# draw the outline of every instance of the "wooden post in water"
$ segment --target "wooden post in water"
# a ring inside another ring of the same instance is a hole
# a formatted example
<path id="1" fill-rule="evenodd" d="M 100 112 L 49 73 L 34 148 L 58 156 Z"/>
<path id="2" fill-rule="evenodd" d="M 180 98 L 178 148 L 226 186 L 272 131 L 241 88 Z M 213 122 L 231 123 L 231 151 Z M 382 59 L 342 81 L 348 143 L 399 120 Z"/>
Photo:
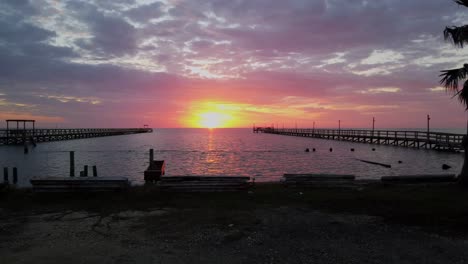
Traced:
<path id="1" fill-rule="evenodd" d="M 13 167 L 13 180 L 12 180 L 15 185 L 18 183 L 18 177 L 17 168 L 15 167 Z"/>
<path id="2" fill-rule="evenodd" d="M 88 177 L 88 165 L 84 165 L 84 170 L 83 177 Z"/>
<path id="3" fill-rule="evenodd" d="M 74 155 L 74 151 L 70 151 L 70 177 L 74 177 L 75 175 L 75 170 Z"/>
<path id="4" fill-rule="evenodd" d="M 8 183 L 9 182 L 8 171 L 8 167 L 4 167 L 3 173 L 4 177 L 4 183 Z"/>
<path id="5" fill-rule="evenodd" d="M 152 149 L 150 149 L 149 158 L 150 165 L 151 165 L 154 159 L 154 150 Z"/>
<path id="6" fill-rule="evenodd" d="M 92 170 L 93 168 L 93 177 L 97 177 L 97 169 L 96 165 L 93 165 Z"/>

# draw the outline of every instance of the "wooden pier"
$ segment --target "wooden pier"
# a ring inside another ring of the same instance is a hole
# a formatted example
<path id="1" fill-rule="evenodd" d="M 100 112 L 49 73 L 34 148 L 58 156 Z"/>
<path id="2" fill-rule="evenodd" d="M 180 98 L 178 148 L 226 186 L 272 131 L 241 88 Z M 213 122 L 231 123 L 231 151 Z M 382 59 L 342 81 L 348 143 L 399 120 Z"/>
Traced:
<path id="1" fill-rule="evenodd" d="M 429 149 L 447 151 L 458 151 L 463 150 L 462 145 L 463 134 L 459 134 L 435 132 L 411 131 L 376 130 L 364 130 L 342 129 L 279 129 L 273 128 L 263 129 L 259 128 L 256 132 L 291 136 L 306 137 L 333 140 L 337 140 L 353 142 L 386 145 L 399 146 L 404 147 Z"/>
<path id="2" fill-rule="evenodd" d="M 7 120 L 7 129 L 0 129 L 0 145 L 21 145 L 29 143 L 36 144 L 34 143 L 67 140 L 87 138 L 110 136 L 143 133 L 150 133 L 154 130 L 150 128 L 117 128 L 113 129 L 105 128 L 92 128 L 70 129 L 38 129 L 33 126 L 32 128 L 26 128 L 26 123 L 30 122 L 34 124 L 33 120 Z M 18 124 L 15 127 L 8 126 L 8 122 L 16 122 Z M 18 123 L 22 123 L 22 127 L 19 126 Z"/>

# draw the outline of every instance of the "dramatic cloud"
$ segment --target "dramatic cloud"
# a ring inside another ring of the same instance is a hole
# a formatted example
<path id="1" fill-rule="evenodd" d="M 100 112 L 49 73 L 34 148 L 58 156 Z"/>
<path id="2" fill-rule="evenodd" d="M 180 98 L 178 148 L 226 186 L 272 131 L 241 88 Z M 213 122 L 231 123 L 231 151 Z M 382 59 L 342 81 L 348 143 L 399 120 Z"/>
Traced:
<path id="1" fill-rule="evenodd" d="M 344 120 L 343 126 L 366 127 L 375 115 L 381 127 L 422 127 L 426 113 L 431 115 L 434 126 L 462 127 L 466 118 L 463 107 L 438 85 L 438 75 L 440 70 L 459 66 L 468 61 L 468 49 L 458 49 L 441 39 L 444 26 L 468 23 L 468 9 L 460 7 L 448 0 L 382 0 L 378 1 L 312 0 L 275 1 L 267 0 L 82 0 L 55 1 L 51 0 L 9 0 L 0 2 L 0 117 L 29 117 L 38 119 L 42 123 L 60 123 L 64 126 L 139 126 L 145 122 L 157 127 L 196 126 L 197 118 L 213 111 L 223 112 L 230 126 L 249 126 L 253 123 L 285 123 L 287 127 L 297 122 L 302 126 L 310 126 L 314 120 L 318 126 L 335 126 L 338 119 Z"/>

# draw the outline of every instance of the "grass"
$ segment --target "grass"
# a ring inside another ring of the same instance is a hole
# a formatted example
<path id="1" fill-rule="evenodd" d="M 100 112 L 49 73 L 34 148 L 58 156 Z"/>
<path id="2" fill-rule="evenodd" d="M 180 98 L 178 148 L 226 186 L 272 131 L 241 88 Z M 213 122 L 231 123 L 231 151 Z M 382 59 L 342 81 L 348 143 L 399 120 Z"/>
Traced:
<path id="1" fill-rule="evenodd" d="M 294 207 L 336 213 L 347 213 L 379 216 L 389 223 L 406 225 L 419 226 L 430 232 L 462 236 L 468 236 L 468 191 L 455 184 L 433 185 L 400 185 L 396 186 L 376 185 L 366 186 L 358 189 L 354 188 L 309 188 L 305 189 L 287 188 L 279 184 L 261 184 L 252 188 L 249 192 L 217 193 L 177 193 L 161 192 L 155 187 L 134 187 L 125 192 L 113 193 L 99 193 L 37 194 L 27 190 L 10 190 L 0 194 L 0 205 L 6 212 L 19 213 L 30 213 L 63 210 L 80 210 L 93 211 L 101 213 L 110 213 L 127 210 L 147 210 L 155 208 L 165 208 L 188 209 L 186 217 L 190 217 L 194 221 L 203 221 L 207 218 L 220 223 L 227 223 L 235 220 L 246 221 L 250 212 L 260 209 L 268 209 L 282 207 Z"/>

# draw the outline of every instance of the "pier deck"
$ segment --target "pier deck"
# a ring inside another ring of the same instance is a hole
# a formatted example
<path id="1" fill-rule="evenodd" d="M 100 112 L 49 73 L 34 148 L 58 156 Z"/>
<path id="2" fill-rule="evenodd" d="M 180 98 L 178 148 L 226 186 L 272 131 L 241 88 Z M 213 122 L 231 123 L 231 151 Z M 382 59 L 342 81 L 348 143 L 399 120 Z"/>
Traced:
<path id="1" fill-rule="evenodd" d="M 43 142 L 67 140 L 87 138 L 110 136 L 131 134 L 144 133 L 150 133 L 154 130 L 150 128 L 121 128 L 115 129 L 95 128 L 90 129 L 4 129 L 0 130 L 0 145 L 14 145 L 28 143 L 36 143 Z"/>
<path id="2" fill-rule="evenodd" d="M 376 130 L 363 130 L 341 129 L 285 129 L 268 128 L 255 131 L 272 134 L 292 136 L 316 138 L 332 140 L 337 140 L 363 143 L 400 146 L 414 148 L 419 148 L 450 151 L 458 151 L 463 150 L 462 145 L 463 134 L 459 134 L 435 132 L 411 131 Z"/>

